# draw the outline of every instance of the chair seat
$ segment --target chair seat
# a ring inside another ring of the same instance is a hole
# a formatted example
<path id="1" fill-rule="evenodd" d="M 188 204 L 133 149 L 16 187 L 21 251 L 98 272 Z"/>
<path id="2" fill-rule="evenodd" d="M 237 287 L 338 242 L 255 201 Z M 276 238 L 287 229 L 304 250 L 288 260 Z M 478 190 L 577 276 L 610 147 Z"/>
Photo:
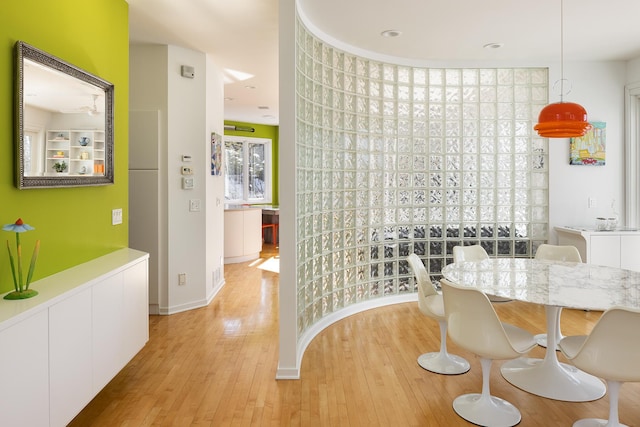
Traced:
<path id="1" fill-rule="evenodd" d="M 584 334 L 583 336 L 572 336 L 564 337 L 558 345 L 563 353 L 569 358 L 574 358 L 577 354 L 580 349 L 587 338 Z"/>
<path id="2" fill-rule="evenodd" d="M 537 343 L 534 336 L 528 331 L 519 327 L 506 323 L 502 323 L 504 329 L 507 335 L 509 340 L 516 351 L 520 353 L 525 353 L 527 352 L 537 345 Z"/>
<path id="3" fill-rule="evenodd" d="M 435 318 L 439 320 L 445 318 L 444 306 L 444 302 L 443 298 L 441 294 L 435 294 L 437 295 L 432 295 L 425 298 L 424 303 L 433 316 Z"/>

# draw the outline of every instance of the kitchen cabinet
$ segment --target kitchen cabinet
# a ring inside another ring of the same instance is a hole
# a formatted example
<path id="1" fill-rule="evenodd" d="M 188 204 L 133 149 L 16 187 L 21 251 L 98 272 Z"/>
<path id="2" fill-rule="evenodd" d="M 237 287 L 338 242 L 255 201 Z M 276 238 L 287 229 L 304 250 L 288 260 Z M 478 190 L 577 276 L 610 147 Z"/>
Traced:
<path id="1" fill-rule="evenodd" d="M 594 229 L 574 227 L 555 227 L 558 237 L 558 245 L 573 245 L 578 249 L 584 262 L 595 264 L 620 268 L 636 271 L 640 271 L 640 231 L 636 229 L 620 229 L 609 231 L 599 231 Z"/>
<path id="2" fill-rule="evenodd" d="M 254 207 L 238 205 L 225 206 L 224 219 L 224 260 L 225 264 L 232 263 L 238 263 L 256 259 L 258 258 L 262 249 L 262 209 L 259 207 Z"/>

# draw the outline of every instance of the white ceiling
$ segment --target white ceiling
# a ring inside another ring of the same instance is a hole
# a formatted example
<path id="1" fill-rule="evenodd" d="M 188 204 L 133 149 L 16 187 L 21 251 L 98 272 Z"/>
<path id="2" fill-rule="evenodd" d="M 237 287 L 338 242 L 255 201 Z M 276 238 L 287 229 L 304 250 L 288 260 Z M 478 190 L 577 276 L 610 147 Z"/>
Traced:
<path id="1" fill-rule="evenodd" d="M 560 61 L 561 21 L 564 27 L 564 61 L 579 61 L 626 60 L 640 57 L 640 0 L 565 0 L 561 9 L 561 0 L 421 0 L 298 0 L 304 18 L 316 30 L 355 49 L 410 61 L 453 64 L 457 62 L 508 61 L 539 62 Z M 278 124 L 278 0 L 127 0 L 130 8 L 130 38 L 132 43 L 155 43 L 175 45 L 207 53 L 225 70 L 230 82 L 225 87 L 225 119 L 272 125 Z M 380 37 L 383 30 L 396 30 L 403 33 L 397 38 Z M 502 43 L 503 47 L 496 49 L 482 48 L 487 43 Z M 239 81 L 234 72 L 245 73 L 254 77 Z"/>

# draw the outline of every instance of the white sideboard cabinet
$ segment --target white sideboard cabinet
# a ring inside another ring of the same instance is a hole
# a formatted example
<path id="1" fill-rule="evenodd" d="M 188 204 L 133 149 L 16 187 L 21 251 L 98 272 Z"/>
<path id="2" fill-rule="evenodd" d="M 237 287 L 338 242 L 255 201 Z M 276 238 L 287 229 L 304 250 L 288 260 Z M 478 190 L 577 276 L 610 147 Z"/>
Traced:
<path id="1" fill-rule="evenodd" d="M 259 207 L 252 207 L 239 205 L 225 206 L 224 217 L 225 221 L 224 240 L 224 264 L 243 262 L 259 258 L 262 247 L 262 237 L 261 233 L 262 223 L 262 209 Z"/>
<path id="2" fill-rule="evenodd" d="M 148 341 L 148 253 L 125 248 L 90 261 L 32 283 L 31 287 L 40 293 L 34 298 L 17 301 L 0 300 L 0 405 L 0 424 L 4 427 L 66 426 L 123 367 L 129 362 Z"/>
<path id="3" fill-rule="evenodd" d="M 633 229 L 624 229 L 609 231 L 598 231 L 594 229 L 566 227 L 555 227 L 558 237 L 558 245 L 572 245 L 578 248 L 584 262 L 595 264 L 620 268 L 636 271 L 640 271 L 640 231 Z"/>

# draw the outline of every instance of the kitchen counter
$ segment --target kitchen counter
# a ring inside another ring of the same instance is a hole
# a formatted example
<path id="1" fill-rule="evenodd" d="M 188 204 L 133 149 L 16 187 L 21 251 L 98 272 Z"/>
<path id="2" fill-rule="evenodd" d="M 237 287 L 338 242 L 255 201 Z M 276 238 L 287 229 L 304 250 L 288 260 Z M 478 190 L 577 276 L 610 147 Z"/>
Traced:
<path id="1" fill-rule="evenodd" d="M 631 270 L 640 271 L 640 231 L 635 228 L 622 227 L 610 231 L 598 230 L 594 227 L 568 226 L 570 227 L 555 227 L 558 237 L 558 244 L 575 246 L 581 254 L 583 262 Z"/>

